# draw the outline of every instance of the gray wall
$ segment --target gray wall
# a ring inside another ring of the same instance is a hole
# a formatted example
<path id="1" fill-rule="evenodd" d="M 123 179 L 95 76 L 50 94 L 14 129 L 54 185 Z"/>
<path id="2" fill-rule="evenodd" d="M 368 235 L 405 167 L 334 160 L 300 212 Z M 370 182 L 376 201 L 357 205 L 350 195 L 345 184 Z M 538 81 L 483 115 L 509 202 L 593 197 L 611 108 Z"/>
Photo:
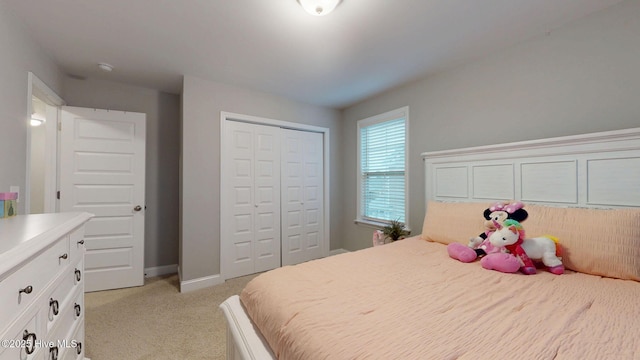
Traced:
<path id="1" fill-rule="evenodd" d="M 69 106 L 73 106 L 116 110 L 146 113 L 146 171 L 145 192 L 147 209 L 145 215 L 145 268 L 178 264 L 178 219 L 179 209 L 178 198 L 180 138 L 180 96 L 145 88 L 137 87 L 109 81 L 91 79 L 83 80 L 65 77 L 63 87 L 63 97 Z"/>
<path id="2" fill-rule="evenodd" d="M 26 188 L 26 168 L 27 138 L 28 114 L 27 96 L 28 72 L 31 71 L 56 92 L 60 93 L 62 74 L 55 63 L 29 35 L 21 22 L 4 3 L 0 0 L 0 133 L 2 137 L 0 141 L 0 192 L 9 191 L 9 186 L 18 185 L 23 193 Z M 20 201 L 18 212 L 24 215 L 24 202 Z"/>
<path id="3" fill-rule="evenodd" d="M 331 128 L 331 249 L 344 248 L 354 250 L 370 246 L 371 228 L 353 225 L 356 214 L 356 120 L 410 105 L 410 224 L 415 234 L 420 232 L 424 211 L 423 166 L 419 153 L 427 151 L 575 134 L 640 126 L 640 72 L 636 69 L 640 54 L 640 1 L 627 1 L 557 30 L 449 71 L 404 85 L 340 111 L 298 103 L 281 97 L 185 76 L 183 98 L 153 90 L 102 81 L 65 79 L 55 63 L 30 37 L 22 24 L 0 0 L 0 133 L 7 134 L 0 142 L 0 191 L 8 191 L 10 184 L 26 188 L 27 71 L 32 71 L 71 105 L 147 112 L 147 209 L 145 267 L 181 263 L 182 281 L 219 274 L 219 214 L 220 110 Z M 183 142 L 180 186 L 178 160 L 181 138 Z M 178 203 L 178 187 L 182 193 L 182 205 Z M 183 134 L 180 134 L 180 115 L 183 120 Z M 182 225 L 178 228 L 179 207 Z M 21 202 L 19 212 L 25 211 Z"/>
<path id="4" fill-rule="evenodd" d="M 403 106 L 410 105 L 410 190 L 410 224 L 414 234 L 420 234 L 425 211 L 423 163 L 420 156 L 420 152 L 628 128 L 640 126 L 640 1 L 627 1 L 539 37 L 446 72 L 399 87 L 344 110 L 345 172 L 341 175 L 345 194 L 356 194 L 356 172 L 348 170 L 356 167 L 356 121 L 361 119 Z M 371 229 L 345 221 L 343 247 L 353 251 L 371 245 Z M 356 217 L 356 196 L 349 196 L 344 203 L 346 217 Z"/>
<path id="5" fill-rule="evenodd" d="M 278 96 L 208 81 L 190 76 L 185 76 L 183 85 L 182 112 L 183 123 L 182 134 L 181 225 L 181 251 L 180 272 L 182 281 L 197 279 L 220 274 L 220 116 L 222 111 L 330 128 L 331 220 L 331 249 L 340 248 L 342 236 L 334 224 L 339 224 L 342 218 L 342 195 L 339 174 L 342 170 L 341 165 L 341 144 L 344 140 L 340 132 L 339 111 L 295 102 Z"/>

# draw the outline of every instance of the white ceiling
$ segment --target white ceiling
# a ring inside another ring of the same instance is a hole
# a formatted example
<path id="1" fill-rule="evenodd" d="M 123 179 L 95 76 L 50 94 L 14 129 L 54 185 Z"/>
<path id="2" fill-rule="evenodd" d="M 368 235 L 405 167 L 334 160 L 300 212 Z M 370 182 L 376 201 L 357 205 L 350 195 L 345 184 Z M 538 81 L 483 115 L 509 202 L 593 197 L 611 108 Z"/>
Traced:
<path id="1" fill-rule="evenodd" d="M 485 55 L 557 28 L 571 21 L 617 3 L 622 0 L 343 0 L 334 12 L 322 18 L 306 14 L 295 0 L 2 0 L 6 2 L 25 23 L 34 38 L 46 49 L 66 73 L 83 77 L 102 78 L 177 93 L 181 92 L 182 76 L 187 75 L 273 93 L 312 104 L 341 108 L 403 83 Z M 112 73 L 101 73 L 96 66 L 98 62 L 108 62 L 116 68 Z"/>

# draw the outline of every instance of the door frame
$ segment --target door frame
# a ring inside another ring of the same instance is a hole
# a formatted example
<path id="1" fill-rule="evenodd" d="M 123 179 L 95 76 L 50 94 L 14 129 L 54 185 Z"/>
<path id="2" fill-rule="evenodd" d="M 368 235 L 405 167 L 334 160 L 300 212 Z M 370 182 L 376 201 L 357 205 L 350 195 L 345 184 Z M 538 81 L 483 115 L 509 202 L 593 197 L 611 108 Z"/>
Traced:
<path id="1" fill-rule="evenodd" d="M 58 125 L 60 113 L 60 107 L 66 105 L 66 102 L 54 91 L 32 72 L 28 72 L 27 97 L 27 115 L 26 120 L 30 119 L 33 111 L 32 98 L 34 96 L 38 98 L 54 109 L 47 108 L 46 121 L 44 125 L 46 128 L 46 151 L 45 168 L 44 211 L 48 213 L 58 211 L 58 205 L 56 196 L 57 192 L 58 176 Z M 30 190 L 31 176 L 31 126 L 27 124 L 26 165 L 25 186 L 22 192 L 25 213 L 29 215 L 30 211 L 31 192 Z"/>
<path id="2" fill-rule="evenodd" d="M 227 184 L 224 176 L 222 170 L 226 161 L 223 155 L 229 139 L 223 135 L 226 133 L 227 121 L 233 121 L 258 124 L 303 131 L 315 132 L 323 134 L 323 194 L 324 217 L 323 236 L 321 243 L 323 257 L 329 256 L 330 252 L 330 194 L 329 190 L 330 174 L 330 129 L 328 128 L 286 121 L 272 119 L 223 111 L 221 111 L 220 131 L 221 137 L 220 147 L 221 151 L 220 168 L 220 193 L 224 191 Z M 223 260 L 222 243 L 223 229 L 226 225 L 221 222 L 219 235 L 220 241 L 220 274 L 223 281 L 227 279 L 226 265 Z M 220 213 L 224 210 L 224 205 L 221 201 L 219 205 Z"/>

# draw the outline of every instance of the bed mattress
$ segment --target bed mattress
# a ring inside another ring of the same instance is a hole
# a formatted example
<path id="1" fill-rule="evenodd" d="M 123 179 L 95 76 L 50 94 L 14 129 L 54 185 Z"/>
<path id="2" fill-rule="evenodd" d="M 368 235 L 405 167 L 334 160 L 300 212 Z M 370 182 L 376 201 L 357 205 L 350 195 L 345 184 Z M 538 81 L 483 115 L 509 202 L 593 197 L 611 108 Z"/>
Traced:
<path id="1" fill-rule="evenodd" d="M 241 293 L 240 299 L 248 314 L 279 359 L 500 359 L 505 358 L 540 359 L 640 359 L 640 282 L 607 278 L 568 271 L 562 275 L 553 275 L 542 270 L 535 275 L 505 274 L 483 269 L 478 262 L 465 264 L 449 258 L 444 245 L 414 237 L 394 243 L 277 269 L 260 275 L 251 281 Z"/>

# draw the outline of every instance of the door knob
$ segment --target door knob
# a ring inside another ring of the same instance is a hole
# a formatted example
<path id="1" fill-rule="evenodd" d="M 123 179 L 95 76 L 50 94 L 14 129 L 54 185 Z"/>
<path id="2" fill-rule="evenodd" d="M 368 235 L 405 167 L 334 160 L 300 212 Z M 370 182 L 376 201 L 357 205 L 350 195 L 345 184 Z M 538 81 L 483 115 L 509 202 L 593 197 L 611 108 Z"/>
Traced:
<path id="1" fill-rule="evenodd" d="M 142 209 L 143 208 L 139 205 L 138 205 L 134 207 L 134 211 L 141 211 Z"/>

